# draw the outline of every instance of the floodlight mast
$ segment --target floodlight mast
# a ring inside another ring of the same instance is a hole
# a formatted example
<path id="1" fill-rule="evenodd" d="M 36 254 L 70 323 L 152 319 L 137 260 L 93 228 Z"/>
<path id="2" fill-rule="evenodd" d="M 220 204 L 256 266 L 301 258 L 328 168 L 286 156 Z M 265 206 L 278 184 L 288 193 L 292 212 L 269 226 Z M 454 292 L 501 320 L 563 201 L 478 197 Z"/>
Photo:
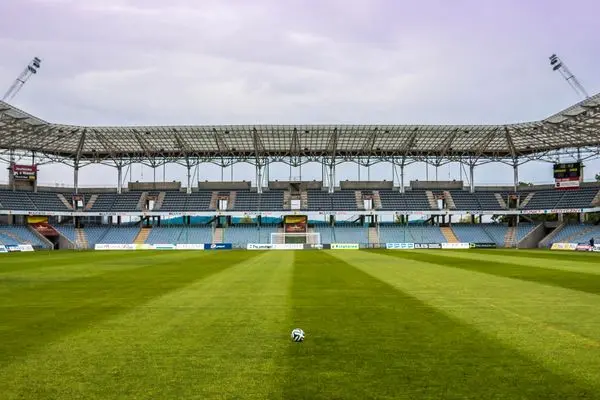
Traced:
<path id="1" fill-rule="evenodd" d="M 588 93 L 575 76 L 555 53 L 549 57 L 550 61 L 553 71 L 559 71 L 563 77 L 570 85 L 575 91 L 578 95 L 583 96 L 586 100 L 590 97 Z"/>
<path id="2" fill-rule="evenodd" d="M 2 98 L 2 101 L 9 102 L 21 89 L 26 82 L 30 79 L 32 75 L 36 74 L 39 69 L 41 65 L 41 59 L 35 56 L 33 59 L 21 73 L 14 82 Z"/>

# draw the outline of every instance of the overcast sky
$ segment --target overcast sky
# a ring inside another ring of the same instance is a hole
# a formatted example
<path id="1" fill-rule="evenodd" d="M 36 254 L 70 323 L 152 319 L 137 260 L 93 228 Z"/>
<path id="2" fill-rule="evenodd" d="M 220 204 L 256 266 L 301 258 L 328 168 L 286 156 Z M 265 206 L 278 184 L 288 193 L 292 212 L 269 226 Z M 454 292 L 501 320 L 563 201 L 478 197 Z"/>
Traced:
<path id="1" fill-rule="evenodd" d="M 557 52 L 592 95 L 600 91 L 600 2 L 596 0 L 453 0 L 221 0 L 0 0 L 0 91 L 4 92 L 34 55 L 43 59 L 41 69 L 12 101 L 14 105 L 51 122 L 90 125 L 147 124 L 208 124 L 269 123 L 294 124 L 331 123 L 388 124 L 504 123 L 536 120 L 549 116 L 581 100 L 558 73 L 550 71 L 548 56 Z M 115 184 L 116 174 L 112 168 L 86 167 L 81 172 L 82 184 Z M 476 180 L 481 183 L 512 182 L 511 169 L 497 166 L 477 169 Z M 40 182 L 73 182 L 69 170 L 63 167 L 42 167 Z M 551 181 L 550 166 L 532 165 L 521 169 L 522 180 Z M 371 179 L 391 179 L 390 166 L 372 167 Z M 252 179 L 252 170 L 243 164 L 234 169 L 234 179 Z M 459 178 L 457 166 L 440 169 L 439 179 Z M 152 179 L 151 169 L 133 168 L 133 180 Z M 168 167 L 165 178 L 185 180 L 183 168 Z M 202 168 L 200 179 L 221 179 L 216 168 Z M 349 167 L 340 171 L 339 179 L 356 179 L 358 170 Z M 408 169 L 411 178 L 425 179 L 423 164 Z M 320 168 L 303 168 L 304 178 L 320 178 Z M 284 179 L 290 174 L 286 168 L 274 168 L 270 177 Z M 599 162 L 588 163 L 587 177 L 600 170 Z M 162 168 L 156 178 L 162 179 Z"/>

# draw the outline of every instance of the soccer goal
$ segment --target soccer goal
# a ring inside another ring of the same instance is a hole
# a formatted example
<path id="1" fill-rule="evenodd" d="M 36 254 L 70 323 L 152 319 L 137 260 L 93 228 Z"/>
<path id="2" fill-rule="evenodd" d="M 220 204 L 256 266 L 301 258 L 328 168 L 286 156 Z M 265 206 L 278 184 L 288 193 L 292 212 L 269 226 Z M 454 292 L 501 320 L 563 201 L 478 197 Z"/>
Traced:
<path id="1" fill-rule="evenodd" d="M 312 244 L 321 245 L 321 236 L 319 232 L 294 233 L 275 232 L 271 234 L 271 244 Z"/>

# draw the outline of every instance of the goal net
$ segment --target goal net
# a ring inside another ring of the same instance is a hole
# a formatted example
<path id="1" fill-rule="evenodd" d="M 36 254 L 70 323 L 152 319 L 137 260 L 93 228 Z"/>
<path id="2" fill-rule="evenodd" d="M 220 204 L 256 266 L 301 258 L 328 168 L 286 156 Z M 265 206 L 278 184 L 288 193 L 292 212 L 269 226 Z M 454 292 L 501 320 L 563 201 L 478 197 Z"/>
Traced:
<path id="1" fill-rule="evenodd" d="M 298 233 L 280 232 L 271 233 L 270 244 L 314 244 L 321 245 L 321 236 L 319 232 L 308 232 Z"/>

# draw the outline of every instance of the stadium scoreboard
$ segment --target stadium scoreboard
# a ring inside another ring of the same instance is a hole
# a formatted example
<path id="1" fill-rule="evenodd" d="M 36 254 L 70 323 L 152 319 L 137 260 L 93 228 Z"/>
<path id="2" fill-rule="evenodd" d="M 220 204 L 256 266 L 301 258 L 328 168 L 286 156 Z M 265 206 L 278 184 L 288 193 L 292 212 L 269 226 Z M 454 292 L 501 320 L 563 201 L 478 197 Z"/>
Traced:
<path id="1" fill-rule="evenodd" d="M 554 179 L 560 179 L 575 178 L 579 179 L 581 177 L 582 167 L 581 163 L 563 163 L 559 164 L 554 164 L 553 171 Z"/>
<path id="2" fill-rule="evenodd" d="M 560 163 L 554 164 L 553 169 L 553 174 L 556 188 L 575 188 L 579 187 L 582 180 L 582 172 L 583 166 L 581 162 L 577 162 L 573 163 Z"/>

